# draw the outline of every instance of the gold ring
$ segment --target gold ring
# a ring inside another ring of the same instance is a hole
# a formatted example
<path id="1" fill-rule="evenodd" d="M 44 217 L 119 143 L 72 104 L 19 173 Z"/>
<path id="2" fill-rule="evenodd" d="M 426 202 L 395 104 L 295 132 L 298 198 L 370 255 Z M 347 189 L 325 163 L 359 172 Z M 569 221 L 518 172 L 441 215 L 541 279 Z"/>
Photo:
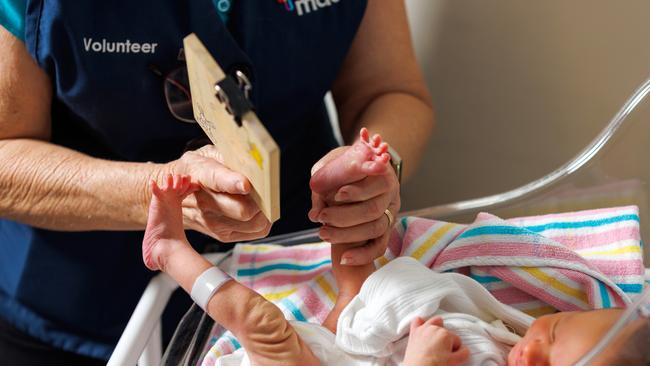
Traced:
<path id="1" fill-rule="evenodd" d="M 394 216 L 393 215 L 389 209 L 386 209 L 384 212 L 389 221 L 389 228 L 392 228 L 394 220 Z"/>

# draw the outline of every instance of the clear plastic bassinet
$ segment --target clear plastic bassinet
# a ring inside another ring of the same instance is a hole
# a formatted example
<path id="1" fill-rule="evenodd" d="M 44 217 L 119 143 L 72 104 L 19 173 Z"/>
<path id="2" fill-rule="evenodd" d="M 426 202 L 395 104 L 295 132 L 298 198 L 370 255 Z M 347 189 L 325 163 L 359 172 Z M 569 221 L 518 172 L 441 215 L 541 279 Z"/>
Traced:
<path id="1" fill-rule="evenodd" d="M 404 212 L 400 216 L 415 216 L 455 222 L 470 222 L 478 212 L 487 211 L 503 218 L 616 206 L 635 205 L 639 207 L 642 238 L 650 236 L 650 226 L 645 225 L 650 207 L 648 184 L 650 180 L 650 127 L 648 103 L 641 103 L 650 90 L 650 79 L 647 79 L 630 97 L 597 137 L 576 156 L 554 171 L 539 179 L 509 191 L 485 197 Z M 110 360 L 108 365 L 161 364 L 161 348 L 159 318 L 169 297 L 177 286 L 165 274 L 154 278 L 144 294 Z M 179 325 L 162 361 L 166 365 L 196 365 L 202 357 L 201 353 L 213 323 L 198 307 L 193 306 Z M 258 242 L 288 245 L 318 241 L 315 229 L 263 239 Z M 650 249 L 644 246 L 645 266 L 649 267 Z M 227 254 L 210 255 L 216 263 Z"/>

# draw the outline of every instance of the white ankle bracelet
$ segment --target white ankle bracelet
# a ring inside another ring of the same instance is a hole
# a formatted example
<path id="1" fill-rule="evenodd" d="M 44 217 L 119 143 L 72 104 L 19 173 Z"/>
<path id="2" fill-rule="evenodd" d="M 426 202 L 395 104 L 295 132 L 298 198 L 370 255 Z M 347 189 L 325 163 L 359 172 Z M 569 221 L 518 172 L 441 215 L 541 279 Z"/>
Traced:
<path id="1" fill-rule="evenodd" d="M 203 272 L 195 281 L 192 287 L 190 295 L 194 302 L 207 312 L 206 308 L 210 300 L 214 295 L 224 284 L 233 279 L 229 275 L 217 267 L 211 267 Z"/>

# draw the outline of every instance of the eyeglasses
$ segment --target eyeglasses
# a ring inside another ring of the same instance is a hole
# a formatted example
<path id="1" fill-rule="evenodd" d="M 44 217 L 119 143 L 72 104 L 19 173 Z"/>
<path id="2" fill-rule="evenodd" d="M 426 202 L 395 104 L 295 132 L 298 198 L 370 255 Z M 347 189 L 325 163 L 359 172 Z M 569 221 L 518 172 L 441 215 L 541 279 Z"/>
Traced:
<path id="1" fill-rule="evenodd" d="M 156 65 L 149 65 L 150 70 L 160 77 L 163 77 L 163 86 L 164 94 L 167 106 L 171 114 L 178 120 L 185 123 L 197 123 L 194 117 L 189 81 L 183 50 L 181 49 L 179 53 L 178 60 L 184 64 L 165 75 Z M 252 84 L 249 78 L 243 70 L 245 67 L 241 66 L 232 68 L 232 75 L 227 75 L 226 80 L 229 81 L 234 80 L 234 83 L 239 89 L 248 102 L 252 88 Z M 220 102 L 224 104 L 229 114 L 233 115 L 237 118 L 237 114 L 230 99 L 228 90 L 225 90 L 223 82 L 215 85 L 215 95 Z"/>

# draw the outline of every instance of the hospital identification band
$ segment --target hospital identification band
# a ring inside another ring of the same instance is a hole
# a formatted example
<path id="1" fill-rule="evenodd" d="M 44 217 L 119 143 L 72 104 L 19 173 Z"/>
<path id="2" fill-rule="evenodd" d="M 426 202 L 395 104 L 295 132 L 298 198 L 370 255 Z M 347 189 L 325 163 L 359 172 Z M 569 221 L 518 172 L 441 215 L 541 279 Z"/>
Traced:
<path id="1" fill-rule="evenodd" d="M 217 267 L 211 267 L 203 272 L 195 281 L 191 290 L 191 297 L 195 303 L 201 307 L 205 312 L 209 301 L 214 295 L 224 284 L 232 279 L 230 276 Z"/>

